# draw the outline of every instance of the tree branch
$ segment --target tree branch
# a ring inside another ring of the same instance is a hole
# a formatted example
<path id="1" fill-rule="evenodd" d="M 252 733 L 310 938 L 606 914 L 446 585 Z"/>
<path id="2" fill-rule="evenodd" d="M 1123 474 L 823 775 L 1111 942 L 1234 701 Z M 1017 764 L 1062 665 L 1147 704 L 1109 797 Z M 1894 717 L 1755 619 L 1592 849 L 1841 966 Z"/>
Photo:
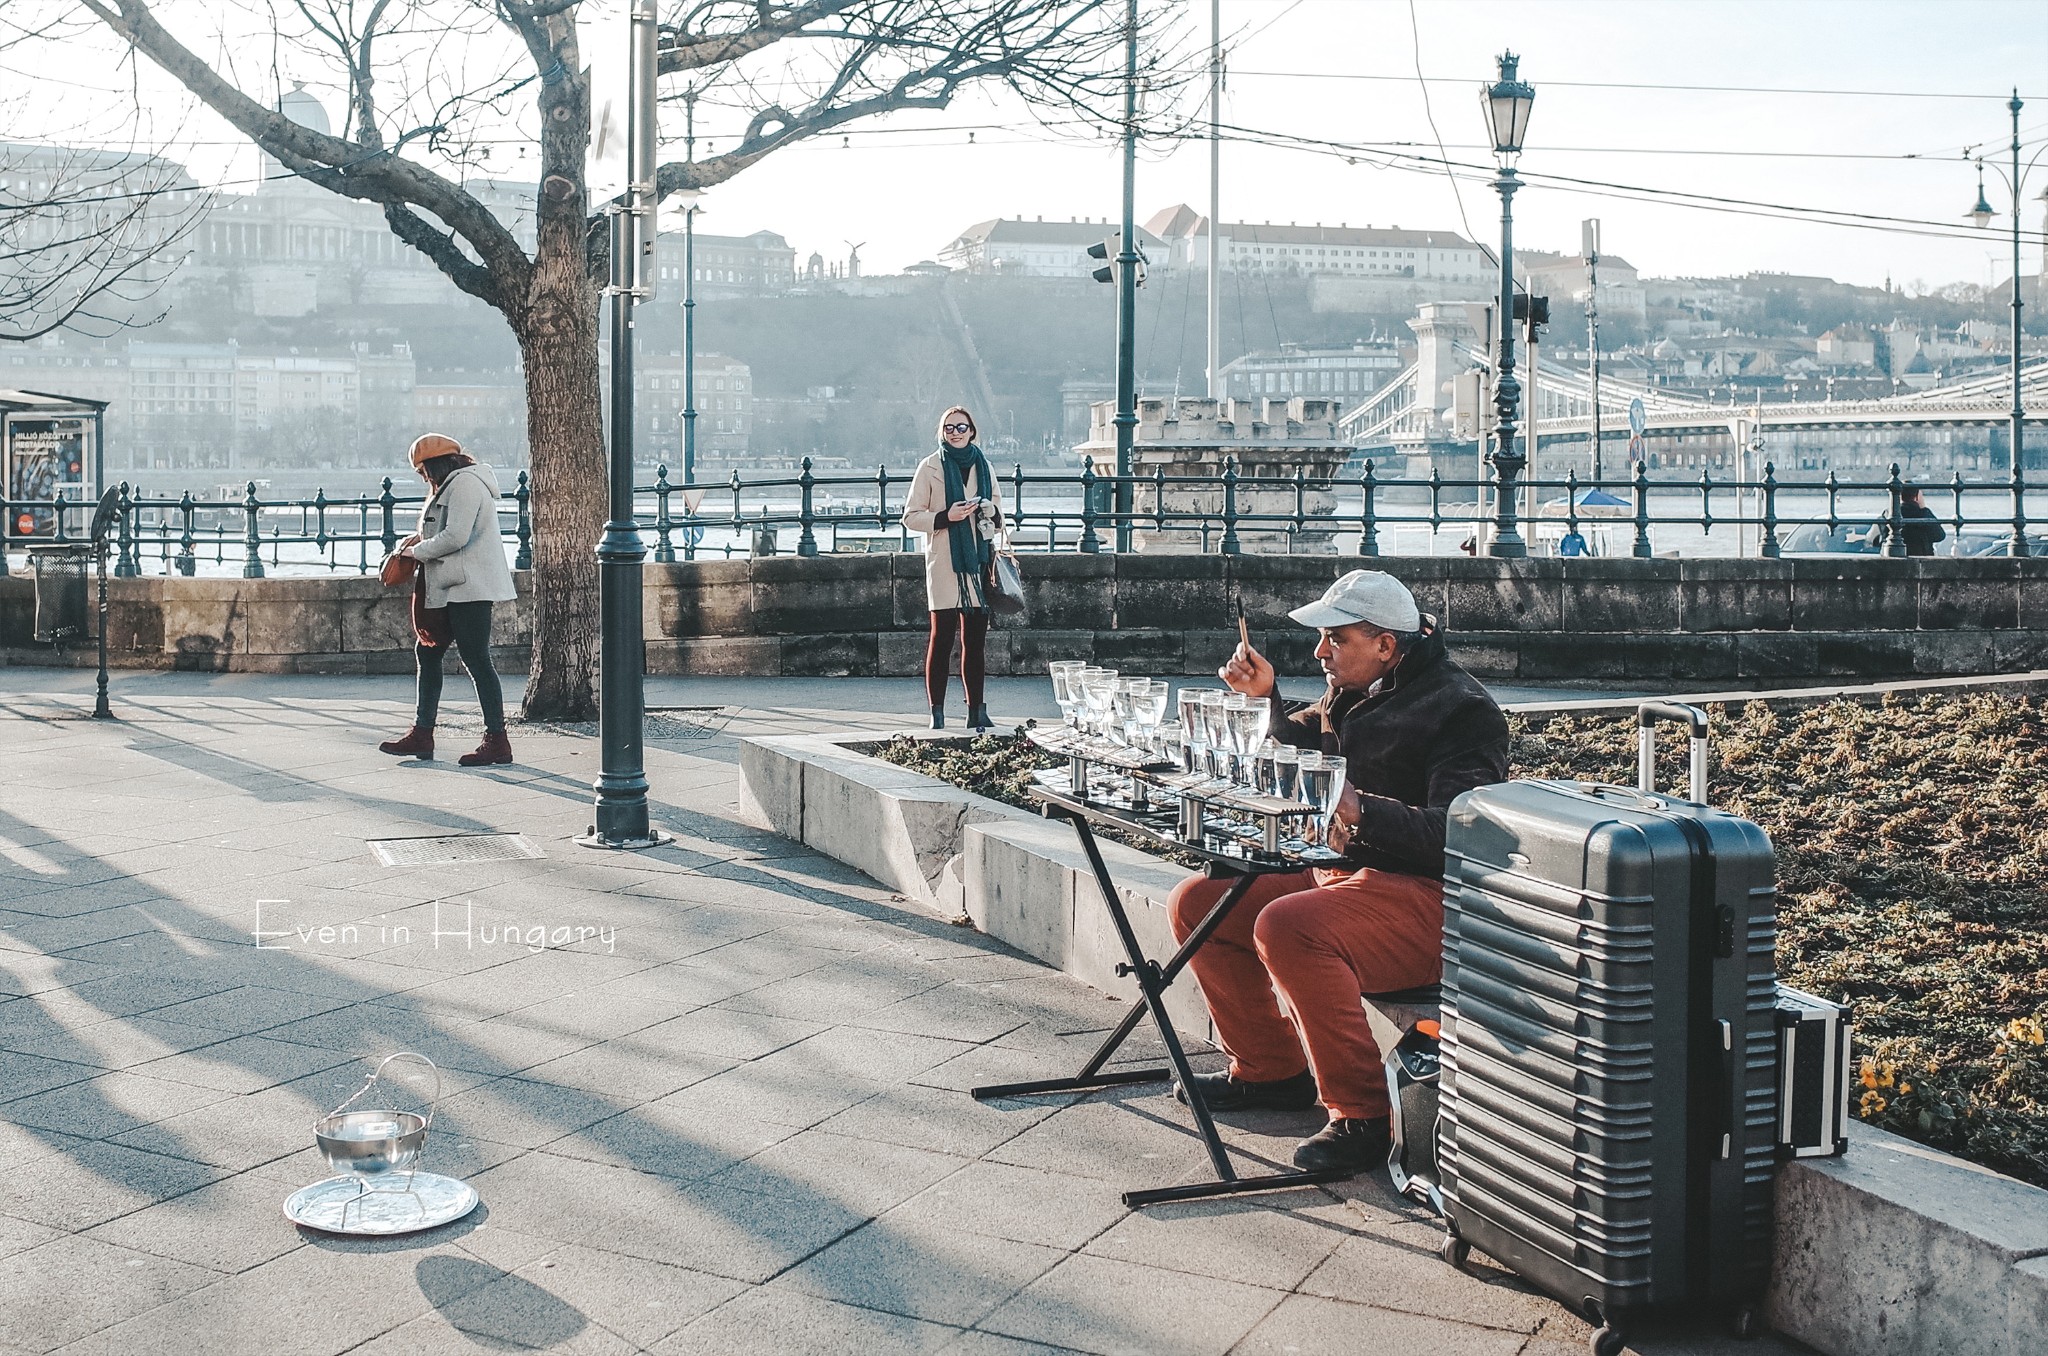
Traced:
<path id="1" fill-rule="evenodd" d="M 261 105 L 233 86 L 160 24 L 144 0 L 79 0 L 80 4 L 289 169 L 338 194 L 384 204 L 419 208 L 441 219 L 474 250 L 497 284 L 484 299 L 509 314 L 522 300 L 532 265 L 514 237 L 489 211 L 456 184 L 418 164 L 370 144 L 312 131 Z M 446 256 L 427 255 L 445 269 Z"/>

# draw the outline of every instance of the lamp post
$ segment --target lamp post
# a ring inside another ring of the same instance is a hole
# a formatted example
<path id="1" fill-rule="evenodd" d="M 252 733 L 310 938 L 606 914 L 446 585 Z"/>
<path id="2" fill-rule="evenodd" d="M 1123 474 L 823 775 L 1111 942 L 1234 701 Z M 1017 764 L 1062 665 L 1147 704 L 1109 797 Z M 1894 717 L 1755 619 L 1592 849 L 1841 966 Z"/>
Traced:
<path id="1" fill-rule="evenodd" d="M 683 199 L 684 236 L 684 295 L 682 305 L 684 325 L 684 409 L 682 415 L 682 446 L 683 482 L 686 488 L 695 485 L 696 457 L 695 426 L 697 413 L 694 403 L 694 312 L 696 305 L 694 297 L 694 219 L 698 209 L 699 190 L 691 188 L 678 195 Z M 685 133 L 686 161 L 694 162 L 694 107 L 698 94 L 694 84 L 685 93 L 686 128 Z M 695 526 L 693 521 L 685 521 L 685 560 L 694 560 Z M 687 518 L 694 519 L 694 508 L 687 493 L 685 498 Z"/>
<path id="2" fill-rule="evenodd" d="M 1512 267 L 1512 198 L 1519 185 L 1514 164 L 1521 150 L 1534 97 L 1533 88 L 1517 78 L 1518 57 L 1506 51 L 1498 60 L 1498 81 L 1482 88 L 1482 100 L 1489 122 L 1499 169 L 1494 185 L 1502 200 L 1499 317 L 1499 352 L 1495 370 L 1496 444 L 1492 457 L 1496 478 L 1496 520 L 1486 554 L 1503 558 L 1524 558 L 1528 552 L 1516 521 L 1514 481 L 1528 460 L 1515 446 L 1515 418 L 1520 389 L 1514 375 L 1514 281 Z"/>
<path id="3" fill-rule="evenodd" d="M 641 570 L 647 552 L 634 516 L 634 432 L 635 428 L 634 309 L 637 300 L 650 295 L 649 263 L 655 237 L 655 94 L 657 27 L 655 0 L 632 0 L 629 19 L 627 190 L 611 210 L 611 331 L 612 405 L 608 521 L 596 551 L 599 561 L 601 770 L 596 785 L 595 821 L 578 843 L 597 848 L 648 848 L 669 839 L 651 827 L 644 762 L 644 656 Z"/>
<path id="4" fill-rule="evenodd" d="M 2019 120 L 2023 104 L 2015 90 L 2008 104 L 2012 123 L 2010 177 L 1992 161 L 1991 168 L 2007 181 L 2011 192 L 2012 250 L 2011 311 L 2012 345 L 2011 369 L 2012 381 L 2009 440 L 2013 530 L 2009 554 L 2017 557 L 2030 555 L 2025 533 L 2023 450 L 2023 415 L 2021 357 L 2022 340 L 2021 245 L 2021 213 L 2023 174 L 2019 157 L 2021 150 Z M 1978 160 L 1979 188 L 1976 204 L 1967 215 L 1980 228 L 1988 226 L 1994 215 L 1985 195 L 1983 177 L 1986 162 L 1981 156 Z M 2040 158 L 2037 152 L 2028 169 Z"/>
<path id="5" fill-rule="evenodd" d="M 1117 289 L 1117 406 L 1113 421 L 1116 453 L 1116 480 L 1112 501 L 1116 513 L 1115 550 L 1126 554 L 1132 547 L 1131 511 L 1134 500 L 1131 482 L 1133 445 L 1138 418 L 1135 408 L 1135 296 L 1140 258 L 1136 237 L 1134 191 L 1138 111 L 1137 54 L 1139 15 L 1139 0 L 1128 0 L 1125 35 L 1126 61 L 1121 220 L 1115 278 Z"/>

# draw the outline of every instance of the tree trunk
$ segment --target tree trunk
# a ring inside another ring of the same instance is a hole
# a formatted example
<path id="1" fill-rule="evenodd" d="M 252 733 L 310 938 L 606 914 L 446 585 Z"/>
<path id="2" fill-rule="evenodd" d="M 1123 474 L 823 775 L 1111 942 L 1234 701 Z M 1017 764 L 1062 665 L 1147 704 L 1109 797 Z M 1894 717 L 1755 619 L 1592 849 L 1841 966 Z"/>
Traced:
<path id="1" fill-rule="evenodd" d="M 533 645 L 522 714 L 526 720 L 585 721 L 596 719 L 599 645 L 598 566 L 595 551 L 609 513 L 597 343 L 598 296 L 587 272 L 582 232 L 543 221 L 527 306 L 517 328 L 528 398 L 528 440 L 531 451 L 534 560 L 530 586 Z"/>

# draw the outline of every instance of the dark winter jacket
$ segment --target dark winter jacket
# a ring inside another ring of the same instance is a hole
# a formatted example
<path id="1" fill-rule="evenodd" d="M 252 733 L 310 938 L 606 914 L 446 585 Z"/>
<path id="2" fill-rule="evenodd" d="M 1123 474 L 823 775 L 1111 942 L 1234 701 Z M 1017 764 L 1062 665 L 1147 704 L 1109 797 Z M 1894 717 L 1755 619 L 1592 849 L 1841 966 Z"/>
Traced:
<path id="1" fill-rule="evenodd" d="M 1447 807 L 1459 793 L 1507 779 L 1509 735 L 1504 714 L 1483 686 L 1448 656 L 1442 636 L 1433 627 L 1402 658 L 1392 676 L 1373 695 L 1330 689 L 1316 703 L 1283 702 L 1272 733 L 1279 742 L 1345 756 L 1347 780 L 1360 792 L 1362 815 L 1346 864 L 1438 879 L 1443 873 Z"/>

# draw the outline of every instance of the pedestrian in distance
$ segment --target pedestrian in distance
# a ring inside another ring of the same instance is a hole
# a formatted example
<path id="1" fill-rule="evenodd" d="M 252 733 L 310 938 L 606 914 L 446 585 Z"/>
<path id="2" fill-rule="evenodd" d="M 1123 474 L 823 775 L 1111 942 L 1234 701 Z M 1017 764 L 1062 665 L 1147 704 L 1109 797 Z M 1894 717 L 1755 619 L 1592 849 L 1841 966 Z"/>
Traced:
<path id="1" fill-rule="evenodd" d="M 985 455 L 974 441 L 978 430 L 969 411 L 955 405 L 940 420 L 940 447 L 917 466 L 901 519 L 904 528 L 923 535 L 930 631 L 924 669 L 932 729 L 943 729 L 951 658 L 957 638 L 970 729 L 983 732 L 993 728 L 985 702 L 985 647 L 990 615 L 985 594 L 986 570 L 994 558 L 994 539 L 1002 529 L 1000 490 Z"/>
<path id="2" fill-rule="evenodd" d="M 396 553 L 417 562 L 415 597 L 416 710 L 413 725 L 399 738 L 380 743 L 380 751 L 393 755 L 432 759 L 446 652 L 452 642 L 476 688 L 486 730 L 479 748 L 457 759 L 462 767 L 510 763 L 512 756 L 505 725 L 502 689 L 490 652 L 494 603 L 514 601 L 516 591 L 505 554 L 498 515 L 499 487 L 492 469 L 466 454 L 455 439 L 431 432 L 413 442 L 410 462 L 431 489 L 416 532 L 406 538 Z"/>
<path id="3" fill-rule="evenodd" d="M 1925 505 L 1922 488 L 1909 482 L 1902 487 L 1900 495 L 1900 531 L 1908 556 L 1934 556 L 1936 544 L 1946 538 L 1946 530 L 1931 509 Z M 1883 549 L 1889 524 L 1882 521 L 1873 526 L 1866 539 L 1873 549 Z"/>
<path id="4" fill-rule="evenodd" d="M 1273 736 L 1282 744 L 1344 756 L 1346 784 L 1333 815 L 1329 843 L 1343 858 L 1328 868 L 1262 875 L 1191 961 L 1230 1067 L 1195 1078 L 1210 1111 L 1326 1109 L 1327 1124 L 1294 1151 L 1297 1167 L 1356 1174 L 1385 1164 L 1390 1143 L 1390 1101 L 1381 1056 L 1361 1005 L 1361 994 L 1392 992 L 1437 982 L 1442 976 L 1443 874 L 1448 807 L 1464 791 L 1507 779 L 1510 737 L 1505 717 L 1486 690 L 1450 657 L 1435 619 L 1420 612 L 1409 589 L 1386 573 L 1358 570 L 1337 579 L 1319 600 L 1290 612 L 1291 619 L 1320 633 L 1315 653 L 1327 685 L 1321 699 L 1306 704 L 1281 698 L 1273 664 L 1245 641 L 1218 672 L 1229 688 L 1271 704 Z M 1194 876 L 1174 888 L 1167 904 L 1175 936 L 1184 943 L 1230 885 L 1229 877 Z"/>

